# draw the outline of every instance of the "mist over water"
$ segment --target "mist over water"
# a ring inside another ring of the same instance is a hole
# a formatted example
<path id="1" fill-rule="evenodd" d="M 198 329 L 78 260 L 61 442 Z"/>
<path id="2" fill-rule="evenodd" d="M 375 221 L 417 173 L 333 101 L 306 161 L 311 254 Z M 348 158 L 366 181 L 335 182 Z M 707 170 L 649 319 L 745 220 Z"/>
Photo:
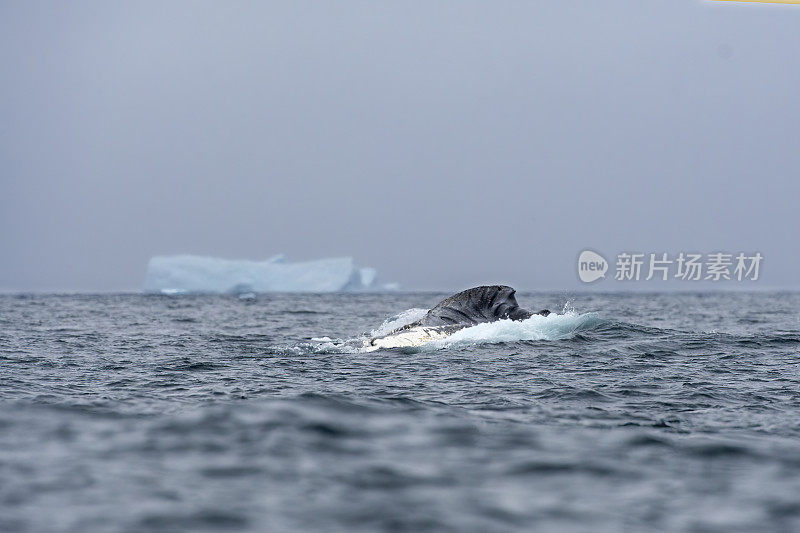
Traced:
<path id="1" fill-rule="evenodd" d="M 396 314 L 395 322 L 412 319 L 441 299 L 443 294 L 366 294 L 222 296 L 0 296 L 0 480 L 0 529 L 13 531 L 348 530 L 453 531 L 574 530 L 792 530 L 800 527 L 800 431 L 796 415 L 800 406 L 800 295 L 783 293 L 613 295 L 517 293 L 521 306 L 565 311 L 536 321 L 471 327 L 453 342 L 421 349 L 347 353 L 319 350 L 320 345 L 369 335 Z"/>
<path id="2" fill-rule="evenodd" d="M 800 10 L 796 6 L 690 0 L 603 0 L 497 3 L 471 0 L 418 3 L 359 1 L 320 3 L 288 1 L 238 3 L 178 0 L 163 2 L 0 2 L 0 174 L 0 291 L 139 291 L 151 257 L 178 253 L 259 261 L 283 252 L 293 261 L 346 256 L 377 269 L 382 282 L 399 282 L 405 289 L 456 290 L 487 283 L 504 283 L 520 289 L 582 289 L 576 275 L 576 255 L 589 247 L 611 258 L 619 252 L 761 252 L 765 258 L 760 283 L 752 288 L 797 288 L 800 253 L 777 228 L 798 227 L 800 108 Z M 650 290 L 699 290 L 692 284 L 661 284 Z M 607 279 L 604 290 L 628 290 Z"/>

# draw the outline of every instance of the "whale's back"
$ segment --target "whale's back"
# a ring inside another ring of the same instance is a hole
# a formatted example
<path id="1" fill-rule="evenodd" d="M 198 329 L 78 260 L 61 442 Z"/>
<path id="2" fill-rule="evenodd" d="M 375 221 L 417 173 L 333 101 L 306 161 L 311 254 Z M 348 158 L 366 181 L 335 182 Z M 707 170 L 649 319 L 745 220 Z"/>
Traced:
<path id="1" fill-rule="evenodd" d="M 372 346 L 390 347 L 419 345 L 434 339 L 446 336 L 460 329 L 483 323 L 492 322 L 503 319 L 522 320 L 529 318 L 534 314 L 519 307 L 515 297 L 515 290 L 509 286 L 494 285 L 475 287 L 461 292 L 447 298 L 430 310 L 419 320 L 399 328 L 386 335 L 372 338 L 368 344 Z M 549 315 L 549 310 L 543 310 L 538 313 L 545 316 Z"/>
<path id="2" fill-rule="evenodd" d="M 515 298 L 515 290 L 511 287 L 499 285 L 475 287 L 461 292 L 447 298 L 434 307 L 419 321 L 419 325 L 426 326 L 432 326 L 459 325 L 466 326 L 508 318 L 518 320 L 528 318 L 533 314 L 520 308 Z"/>

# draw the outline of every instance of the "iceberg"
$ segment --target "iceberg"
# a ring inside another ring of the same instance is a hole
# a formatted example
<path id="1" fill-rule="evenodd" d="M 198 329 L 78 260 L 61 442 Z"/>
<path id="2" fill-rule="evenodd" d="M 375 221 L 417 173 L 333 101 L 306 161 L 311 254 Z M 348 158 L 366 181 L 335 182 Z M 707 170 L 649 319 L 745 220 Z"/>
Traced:
<path id="1" fill-rule="evenodd" d="M 372 268 L 359 268 L 351 257 L 333 258 L 291 263 L 281 254 L 264 261 L 234 260 L 190 255 L 160 256 L 150 258 L 143 288 L 144 292 L 174 295 L 190 293 L 222 293 L 245 294 L 267 292 L 326 292 L 380 290 L 396 290 L 396 284 L 376 285 L 377 272 Z"/>

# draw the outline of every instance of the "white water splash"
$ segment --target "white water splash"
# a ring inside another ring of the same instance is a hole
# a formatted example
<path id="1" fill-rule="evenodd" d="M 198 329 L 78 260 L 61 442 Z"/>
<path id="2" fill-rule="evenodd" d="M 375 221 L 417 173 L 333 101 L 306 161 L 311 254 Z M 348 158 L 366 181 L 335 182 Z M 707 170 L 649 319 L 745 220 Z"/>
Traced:
<path id="1" fill-rule="evenodd" d="M 434 350 L 447 348 L 455 345 L 482 344 L 538 340 L 558 340 L 570 338 L 578 331 L 590 329 L 601 323 L 598 312 L 579 314 L 567 303 L 562 314 L 553 313 L 548 316 L 535 315 L 523 321 L 501 320 L 494 322 L 480 324 L 459 330 L 444 339 L 433 340 L 415 349 Z M 311 339 L 322 343 L 315 347 L 314 352 L 360 353 L 374 351 L 379 348 L 367 345 L 369 338 L 384 336 L 401 327 L 422 318 L 428 310 L 420 308 L 412 308 L 386 319 L 379 327 L 373 330 L 366 336 L 345 340 L 335 340 L 325 337 Z"/>
<path id="2" fill-rule="evenodd" d="M 371 331 L 369 335 L 371 337 L 378 337 L 386 335 L 399 328 L 421 319 L 428 311 L 428 309 L 420 308 L 411 308 L 391 317 L 387 318 L 379 327 Z"/>
<path id="3" fill-rule="evenodd" d="M 539 315 L 535 315 L 523 321 L 501 320 L 494 322 L 480 324 L 457 331 L 445 339 L 433 341 L 424 346 L 436 349 L 444 348 L 458 344 L 475 344 L 543 340 L 558 340 L 570 338 L 578 331 L 590 329 L 598 325 L 601 321 L 598 313 L 590 313 L 580 314 L 571 309 L 563 314 L 551 314 L 546 317 Z"/>

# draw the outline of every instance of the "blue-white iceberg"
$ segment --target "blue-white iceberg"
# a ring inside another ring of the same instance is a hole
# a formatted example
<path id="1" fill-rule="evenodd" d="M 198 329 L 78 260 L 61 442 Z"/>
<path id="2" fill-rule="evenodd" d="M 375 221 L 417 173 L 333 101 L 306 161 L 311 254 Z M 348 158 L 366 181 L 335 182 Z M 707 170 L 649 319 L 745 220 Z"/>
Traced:
<path id="1" fill-rule="evenodd" d="M 153 257 L 149 263 L 143 288 L 145 292 L 168 294 L 203 293 L 229 293 L 240 294 L 266 292 L 326 292 L 380 290 L 391 290 L 396 288 L 396 284 L 376 285 L 376 271 L 371 268 L 359 268 L 351 257 L 335 258 L 292 263 L 286 261 L 284 256 L 280 255 L 264 261 L 234 260 L 187 255 Z"/>

